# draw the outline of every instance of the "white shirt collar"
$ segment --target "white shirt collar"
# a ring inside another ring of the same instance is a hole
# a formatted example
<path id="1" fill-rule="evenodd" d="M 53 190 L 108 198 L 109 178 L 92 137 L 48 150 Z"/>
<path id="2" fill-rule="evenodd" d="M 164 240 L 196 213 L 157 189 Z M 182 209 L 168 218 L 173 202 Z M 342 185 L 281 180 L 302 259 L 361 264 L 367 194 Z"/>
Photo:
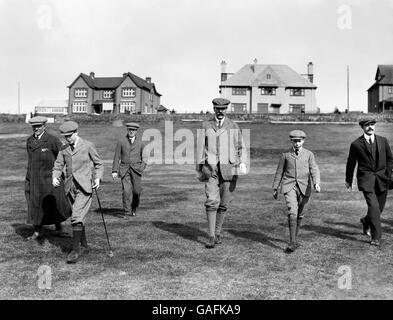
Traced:
<path id="1" fill-rule="evenodd" d="M 73 144 L 73 147 L 76 148 L 76 146 L 79 140 L 79 138 L 78 136 Z"/>
<path id="2" fill-rule="evenodd" d="M 225 115 L 221 120 L 217 119 L 217 117 L 215 117 L 216 122 L 217 126 L 220 124 L 221 121 L 221 127 L 223 124 L 225 119 Z"/>
<path id="3" fill-rule="evenodd" d="M 40 135 L 35 138 L 39 140 L 40 138 L 41 140 L 41 138 L 45 131 L 43 131 Z"/>
<path id="4" fill-rule="evenodd" d="M 375 134 L 369 135 L 363 134 L 365 135 L 363 135 L 366 141 L 369 142 L 370 137 L 371 138 L 371 142 L 373 143 L 375 139 Z"/>

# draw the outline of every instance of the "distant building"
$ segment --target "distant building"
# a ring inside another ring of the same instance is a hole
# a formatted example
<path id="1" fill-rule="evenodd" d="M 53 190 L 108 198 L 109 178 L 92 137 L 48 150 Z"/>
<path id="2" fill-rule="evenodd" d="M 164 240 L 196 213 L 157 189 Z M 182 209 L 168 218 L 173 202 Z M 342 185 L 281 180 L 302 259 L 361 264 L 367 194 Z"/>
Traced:
<path id="1" fill-rule="evenodd" d="M 63 115 L 68 113 L 68 100 L 41 100 L 34 108 L 34 114 L 38 114 L 54 115 L 58 114 L 59 115 Z"/>
<path id="2" fill-rule="evenodd" d="M 393 110 L 393 65 L 378 65 L 375 77 L 375 82 L 368 90 L 368 113 L 378 113 Z"/>
<path id="3" fill-rule="evenodd" d="M 170 113 L 170 110 L 165 107 L 162 105 L 160 105 L 157 110 L 157 113 L 161 113 L 162 115 L 162 113 L 166 114 Z"/>
<path id="4" fill-rule="evenodd" d="M 226 72 L 226 61 L 221 61 L 221 85 L 219 86 L 221 97 L 229 99 L 231 102 L 227 112 L 238 113 L 313 113 L 317 112 L 315 92 L 317 88 L 313 83 L 313 64 L 310 62 L 307 66 L 307 74 L 302 76 L 286 65 L 257 64 L 257 59 L 255 59 L 253 64 L 247 64 L 234 74 Z"/>
<path id="5" fill-rule="evenodd" d="M 69 99 L 68 110 L 70 114 L 75 113 L 94 113 L 98 114 L 105 113 L 111 113 L 144 114 L 155 113 L 160 103 L 161 94 L 157 93 L 155 85 L 148 76 L 145 80 L 129 72 L 124 73 L 122 77 L 95 77 L 94 72 L 90 72 L 90 76 L 82 73 L 68 86 L 69 90 Z"/>

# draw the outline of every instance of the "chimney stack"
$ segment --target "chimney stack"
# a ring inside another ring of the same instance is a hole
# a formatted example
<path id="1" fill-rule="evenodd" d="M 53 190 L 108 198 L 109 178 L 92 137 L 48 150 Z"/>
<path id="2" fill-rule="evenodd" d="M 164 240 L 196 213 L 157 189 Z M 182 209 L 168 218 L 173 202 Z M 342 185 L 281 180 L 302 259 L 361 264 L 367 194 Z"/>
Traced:
<path id="1" fill-rule="evenodd" d="M 128 73 L 126 72 L 127 73 L 123 73 L 123 77 L 126 77 Z"/>
<path id="2" fill-rule="evenodd" d="M 151 77 L 146 77 L 146 81 L 147 83 L 151 83 Z"/>
<path id="3" fill-rule="evenodd" d="M 223 60 L 221 63 L 221 82 L 223 82 L 227 80 L 226 66 L 227 66 L 226 62 Z"/>
<path id="4" fill-rule="evenodd" d="M 252 69 L 255 74 L 256 71 L 256 66 L 258 62 L 259 61 L 255 58 L 253 62 Z"/>
<path id="5" fill-rule="evenodd" d="M 311 62 L 309 62 L 307 66 L 307 75 L 310 82 L 313 83 L 314 74 L 313 73 L 313 63 Z"/>
<path id="6" fill-rule="evenodd" d="M 95 77 L 95 73 L 94 72 L 90 72 L 90 76 L 93 80 Z"/>

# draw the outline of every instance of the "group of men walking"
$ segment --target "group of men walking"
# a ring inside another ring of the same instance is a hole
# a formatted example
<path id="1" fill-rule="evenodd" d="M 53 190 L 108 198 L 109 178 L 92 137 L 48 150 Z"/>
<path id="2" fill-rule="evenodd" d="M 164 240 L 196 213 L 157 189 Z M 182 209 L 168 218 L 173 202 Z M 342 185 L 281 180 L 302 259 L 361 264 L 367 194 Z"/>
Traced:
<path id="1" fill-rule="evenodd" d="M 77 262 L 82 252 L 89 250 L 85 229 L 86 215 L 91 205 L 93 190 L 99 188 L 104 169 L 103 164 L 93 143 L 79 137 L 77 123 L 73 121 L 65 121 L 59 128 L 67 143 L 63 145 L 58 138 L 47 133 L 45 129 L 47 119 L 43 117 L 35 117 L 30 120 L 34 133 L 27 141 L 28 164 L 25 193 L 28 206 L 28 223 L 34 225 L 34 232 L 30 239 L 42 238 L 42 225 L 55 224 L 57 234 L 62 232 L 61 223 L 71 216 L 73 235 L 73 247 L 67 258 L 68 264 Z M 238 125 L 226 116 L 226 111 L 230 101 L 223 98 L 217 98 L 213 100 L 215 118 L 204 123 L 198 140 L 196 172 L 198 180 L 205 183 L 205 191 L 206 195 L 205 208 L 209 237 L 205 247 L 211 249 L 222 243 L 222 228 L 239 176 L 248 173 L 248 155 L 243 137 Z M 381 239 L 381 228 L 380 217 L 385 205 L 388 189 L 392 187 L 393 158 L 387 138 L 375 134 L 375 118 L 365 118 L 358 123 L 365 133 L 351 144 L 346 169 L 346 188 L 351 192 L 354 170 L 357 163 L 357 178 L 359 190 L 363 192 L 368 208 L 366 216 L 362 218 L 363 232 L 371 237 L 370 244 L 379 246 Z M 285 252 L 292 253 L 299 247 L 298 236 L 304 214 L 304 210 L 313 189 L 317 192 L 321 191 L 320 172 L 313 153 L 302 146 L 307 136 L 303 130 L 294 130 L 289 133 L 291 148 L 282 154 L 279 160 L 273 183 L 273 196 L 276 200 L 280 191 L 284 194 L 288 215 L 289 242 Z M 112 179 L 121 178 L 122 188 L 123 217 L 135 216 L 140 199 L 142 174 L 147 164 L 147 156 L 143 151 L 145 146 L 138 132 L 139 123 L 126 123 L 127 135 L 120 137 L 117 143 L 112 168 Z"/>

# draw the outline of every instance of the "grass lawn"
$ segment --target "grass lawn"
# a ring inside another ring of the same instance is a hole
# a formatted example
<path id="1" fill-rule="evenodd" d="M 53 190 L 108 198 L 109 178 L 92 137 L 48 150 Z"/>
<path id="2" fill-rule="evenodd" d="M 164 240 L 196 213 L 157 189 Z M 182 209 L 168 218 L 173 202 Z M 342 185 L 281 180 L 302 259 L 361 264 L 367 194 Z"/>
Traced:
<path id="1" fill-rule="evenodd" d="M 392 195 L 389 194 L 382 220 L 383 242 L 380 248 L 370 247 L 367 237 L 363 235 L 359 219 L 364 215 L 367 207 L 361 192 L 347 193 L 344 184 L 345 165 L 350 143 L 363 133 L 358 125 L 276 125 L 241 123 L 241 128 L 251 128 L 251 157 L 250 174 L 239 178 L 237 188 L 224 225 L 223 243 L 212 250 L 206 250 L 204 245 L 207 238 L 207 225 L 204 209 L 204 185 L 196 180 L 194 165 L 150 165 L 143 176 L 143 188 L 140 207 L 135 218 L 122 219 L 117 216 L 121 206 L 121 183 L 111 179 L 112 158 L 117 137 L 125 133 L 125 129 L 110 125 L 91 125 L 80 128 L 80 136 L 95 143 L 105 165 L 105 174 L 99 193 L 114 254 L 113 259 L 107 256 L 107 243 L 97 201 L 95 196 L 87 220 L 87 238 L 93 250 L 74 265 L 65 264 L 66 253 L 71 247 L 71 227 L 69 221 L 63 223 L 69 236 L 55 237 L 51 226 L 46 227 L 46 240 L 40 243 L 25 240 L 33 228 L 25 223 L 27 209 L 24 196 L 24 177 L 26 172 L 27 156 L 25 147 L 26 136 L 1 138 L 0 153 L 0 254 L 0 299 L 283 299 L 393 299 L 393 238 Z M 296 128 L 304 130 L 308 136 L 304 146 L 314 152 L 321 171 L 322 190 L 320 194 L 313 193 L 300 234 L 301 247 L 292 255 L 284 254 L 288 236 L 285 202 L 282 194 L 278 200 L 273 200 L 271 186 L 280 153 L 289 147 L 288 132 Z M 39 289 L 37 271 L 42 264 L 51 267 L 51 289 Z M 30 134 L 32 128 L 25 124 L 0 124 L 0 134 Z M 351 289 L 340 289 L 338 284 L 341 266 L 351 267 Z M 377 123 L 377 134 L 386 136 L 393 147 L 393 124 Z M 195 132 L 201 123 L 175 123 L 175 131 L 185 126 Z M 143 123 L 141 129 L 154 128 L 163 131 L 164 123 Z M 50 123 L 48 131 L 58 135 L 58 125 Z"/>

